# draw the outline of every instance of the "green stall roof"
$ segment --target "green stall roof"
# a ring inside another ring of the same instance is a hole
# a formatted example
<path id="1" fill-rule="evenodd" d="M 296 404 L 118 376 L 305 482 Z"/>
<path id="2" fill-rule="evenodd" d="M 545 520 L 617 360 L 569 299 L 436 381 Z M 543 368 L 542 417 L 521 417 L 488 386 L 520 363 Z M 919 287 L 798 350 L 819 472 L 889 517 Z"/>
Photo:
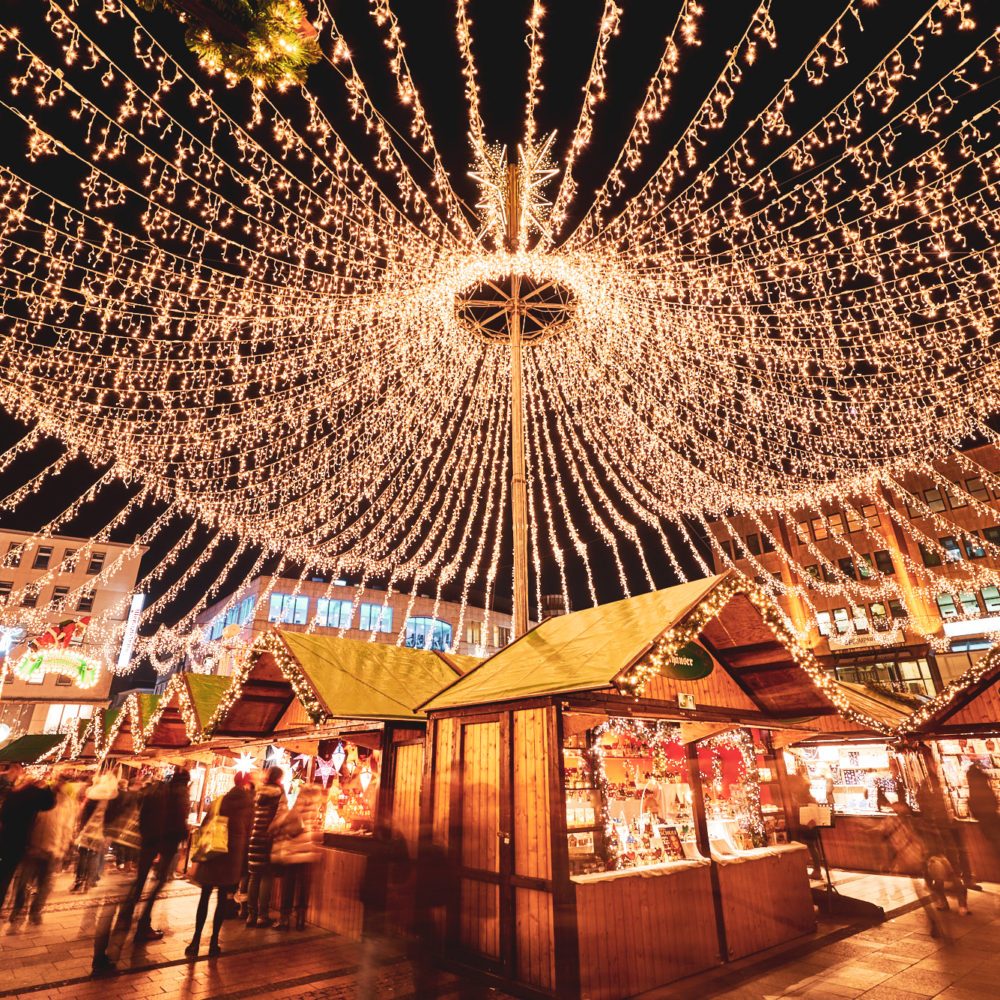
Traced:
<path id="1" fill-rule="evenodd" d="M 461 668 L 451 664 L 451 658 L 433 652 L 332 636 L 321 636 L 280 630 L 278 634 L 331 717 L 388 720 L 414 720 L 424 718 L 415 708 L 457 678 Z M 474 658 L 462 657 L 463 665 Z"/>
<path id="2" fill-rule="evenodd" d="M 26 734 L 10 743 L 0 751 L 0 763 L 16 763 L 29 764 L 33 763 L 42 755 L 47 752 L 66 739 L 65 734 Z"/>
<path id="3" fill-rule="evenodd" d="M 231 683 L 231 677 L 191 673 L 185 673 L 185 678 L 187 683 L 192 705 L 195 712 L 198 730 L 203 731 Z"/>
<path id="4" fill-rule="evenodd" d="M 677 624 L 729 574 L 722 574 L 545 620 L 422 705 L 428 711 L 598 689 L 608 687 L 616 676 L 634 662 L 665 630 Z"/>

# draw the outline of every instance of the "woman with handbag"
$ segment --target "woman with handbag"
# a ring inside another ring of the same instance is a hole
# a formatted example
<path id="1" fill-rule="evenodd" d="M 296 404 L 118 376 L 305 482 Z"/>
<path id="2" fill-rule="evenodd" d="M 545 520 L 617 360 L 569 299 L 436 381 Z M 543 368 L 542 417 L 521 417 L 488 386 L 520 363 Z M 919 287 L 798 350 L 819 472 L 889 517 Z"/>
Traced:
<path id="1" fill-rule="evenodd" d="M 197 865 L 191 879 L 201 887 L 193 938 L 185 950 L 186 956 L 193 957 L 198 954 L 201 934 L 206 921 L 209 902 L 213 889 L 218 893 L 208 954 L 217 955 L 221 952 L 219 937 L 226 913 L 228 899 L 240 880 L 248 843 L 253 814 L 253 795 L 248 789 L 249 779 L 246 774 L 236 774 L 234 788 L 213 803 L 201 826 L 198 846 L 192 852 Z M 225 850 L 220 849 L 224 838 Z"/>
<path id="2" fill-rule="evenodd" d="M 304 930 L 313 862 L 319 859 L 319 847 L 322 837 L 322 808 L 324 796 L 320 786 L 307 784 L 302 787 L 291 809 L 280 809 L 269 830 L 273 837 L 272 860 L 278 868 L 282 883 L 281 891 L 280 918 L 273 925 L 274 929 L 289 931 L 293 906 L 296 913 L 296 930 Z"/>

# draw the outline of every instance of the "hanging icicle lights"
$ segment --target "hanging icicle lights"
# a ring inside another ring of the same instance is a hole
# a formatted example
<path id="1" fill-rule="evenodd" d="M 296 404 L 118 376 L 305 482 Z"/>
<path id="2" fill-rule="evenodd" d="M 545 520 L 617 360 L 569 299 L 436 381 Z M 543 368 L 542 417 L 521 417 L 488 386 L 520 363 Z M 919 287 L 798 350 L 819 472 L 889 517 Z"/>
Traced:
<path id="1" fill-rule="evenodd" d="M 83 454 L 105 475 L 46 529 L 53 531 L 121 479 L 134 488 L 127 508 L 112 512 L 98 542 L 151 501 L 166 507 L 137 545 L 173 531 L 180 576 L 143 613 L 147 631 L 207 565 L 221 565 L 219 577 L 279 552 L 288 564 L 361 581 L 415 594 L 418 586 L 495 589 L 509 499 L 510 348 L 471 334 L 456 315 L 456 299 L 484 283 L 519 279 L 558 286 L 572 302 L 560 331 L 523 351 L 531 565 L 556 565 L 565 591 L 565 560 L 579 560 L 596 601 L 592 561 L 609 559 L 622 592 L 638 556 L 650 587 L 681 571 L 663 526 L 690 540 L 688 520 L 762 509 L 786 512 L 896 486 L 915 463 L 931 464 L 969 435 L 996 440 L 987 422 L 997 408 L 997 257 L 1000 107 L 989 99 L 1000 53 L 989 4 L 950 0 L 896 3 L 895 32 L 871 58 L 873 0 L 836 4 L 814 44 L 768 100 L 757 75 L 786 43 L 771 0 L 752 6 L 703 101 L 684 102 L 686 127 L 657 128 L 680 112 L 677 88 L 686 64 L 703 57 L 700 34 L 722 0 L 682 0 L 625 141 L 594 196 L 580 178 L 614 80 L 609 68 L 630 9 L 601 3 L 580 113 L 555 140 L 535 120 L 545 112 L 549 13 L 535 0 L 525 3 L 526 109 L 521 143 L 503 159 L 482 117 L 473 2 L 456 0 L 454 27 L 469 116 L 469 170 L 481 179 L 481 216 L 453 188 L 411 67 L 393 0 L 372 0 L 371 16 L 385 44 L 399 127 L 373 101 L 327 0 L 301 4 L 308 21 L 288 21 L 321 63 L 238 80 L 236 68 L 188 52 L 161 5 L 148 12 L 125 0 L 45 0 L 22 27 L 0 26 L 3 60 L 14 68 L 0 99 L 5 136 L 26 136 L 25 155 L 0 168 L 0 405 L 30 428 L 0 463 L 6 471 L 42 438 L 58 438 L 66 453 L 1 502 L 8 509 L 65 472 L 68 458 Z M 174 625 L 138 642 L 162 669 L 185 648 L 196 615 L 221 592 L 217 582 Z M 500 239 L 502 162 L 520 163 L 524 212 L 513 245 Z M 792 122 L 804 95 L 829 97 L 812 126 Z M 310 91 L 311 73 L 341 80 L 348 113 L 342 116 L 329 86 Z M 125 607 L 94 616 L 92 634 L 116 636 Z M 659 532 L 664 554 L 643 553 L 637 528 Z M 214 532 L 207 543 L 189 526 L 192 518 Z"/>

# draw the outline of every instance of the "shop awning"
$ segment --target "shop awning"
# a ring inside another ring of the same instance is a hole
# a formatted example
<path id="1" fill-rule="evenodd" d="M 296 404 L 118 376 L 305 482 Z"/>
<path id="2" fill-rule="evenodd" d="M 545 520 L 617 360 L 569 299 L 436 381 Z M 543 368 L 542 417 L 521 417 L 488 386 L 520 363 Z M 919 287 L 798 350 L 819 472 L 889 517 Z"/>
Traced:
<path id="1" fill-rule="evenodd" d="M 63 742 L 66 738 L 64 734 L 26 734 L 13 741 L 0 750 L 0 764 L 11 763 L 32 764 L 41 756 Z"/>
<path id="2" fill-rule="evenodd" d="M 471 657 L 454 657 L 434 652 L 331 636 L 310 635 L 282 630 L 277 634 L 320 701 L 328 717 L 385 720 L 411 720 L 423 717 L 415 708 L 457 678 L 462 667 L 481 662 Z"/>
<path id="3" fill-rule="evenodd" d="M 728 574 L 723 574 L 546 620 L 423 704 L 427 711 L 605 688 L 649 648 L 650 644 L 705 598 Z"/>
<path id="4" fill-rule="evenodd" d="M 183 674 L 186 680 L 198 730 L 202 732 L 214 713 L 223 696 L 231 684 L 231 678 L 227 676 L 221 676 L 189 673 Z"/>

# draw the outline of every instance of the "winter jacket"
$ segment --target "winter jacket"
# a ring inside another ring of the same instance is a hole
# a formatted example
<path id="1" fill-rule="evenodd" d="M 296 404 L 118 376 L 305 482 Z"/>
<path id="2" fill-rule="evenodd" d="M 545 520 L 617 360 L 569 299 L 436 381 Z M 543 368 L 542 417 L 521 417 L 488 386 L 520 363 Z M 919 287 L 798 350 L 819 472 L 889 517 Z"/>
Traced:
<path id="1" fill-rule="evenodd" d="M 27 847 L 36 818 L 39 814 L 52 809 L 55 804 L 55 794 L 51 788 L 30 783 L 9 792 L 0 811 L 0 857 L 5 860 L 22 857 Z"/>
<path id="2" fill-rule="evenodd" d="M 171 781 L 150 786 L 140 803 L 139 825 L 143 850 L 153 849 L 163 853 L 173 853 L 188 834 L 187 820 L 190 809 L 188 784 Z"/>
<path id="3" fill-rule="evenodd" d="M 69 784 L 59 787 L 56 796 L 56 804 L 53 809 L 38 813 L 28 847 L 28 855 L 37 858 L 47 858 L 58 862 L 62 860 L 72 840 L 76 827 L 78 807 L 77 797 L 79 789 L 78 785 Z"/>
<path id="4" fill-rule="evenodd" d="M 284 790 L 278 785 L 265 784 L 258 790 L 254 804 L 254 810 L 248 849 L 248 868 L 251 873 L 258 872 L 270 864 L 271 856 L 272 837 L 269 830 L 279 808 L 287 805 Z"/>
<path id="5" fill-rule="evenodd" d="M 273 838 L 272 849 L 272 861 L 286 865 L 307 864 L 319 859 L 319 846 L 322 840 L 322 814 L 323 795 L 318 787 L 307 785 L 301 789 L 293 807 L 289 808 L 285 805 L 279 808 L 269 830 Z"/>
<path id="6" fill-rule="evenodd" d="M 234 787 L 222 797 L 218 814 L 228 819 L 228 850 L 226 854 L 214 856 L 196 866 L 192 881 L 203 886 L 236 886 L 240 881 L 245 865 L 254 811 L 253 794 L 247 789 Z"/>

